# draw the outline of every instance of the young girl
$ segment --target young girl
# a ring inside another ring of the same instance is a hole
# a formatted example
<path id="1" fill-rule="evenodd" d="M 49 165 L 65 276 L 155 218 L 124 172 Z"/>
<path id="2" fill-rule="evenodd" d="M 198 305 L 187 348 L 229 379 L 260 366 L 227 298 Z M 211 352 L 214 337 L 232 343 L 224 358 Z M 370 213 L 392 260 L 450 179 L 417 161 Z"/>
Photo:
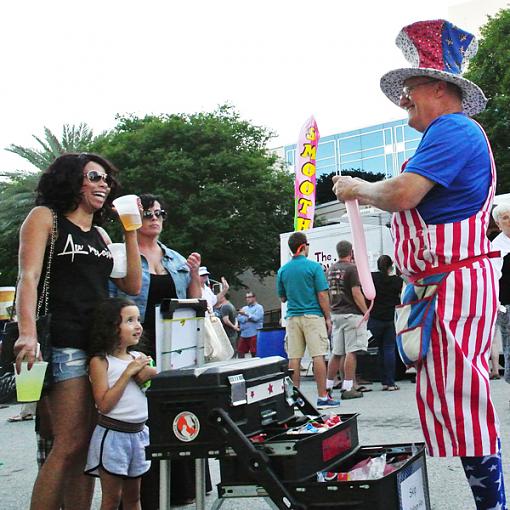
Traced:
<path id="1" fill-rule="evenodd" d="M 156 374 L 156 369 L 149 366 L 151 358 L 130 349 L 139 343 L 142 332 L 139 316 L 139 311 L 132 301 L 122 298 L 110 298 L 103 302 L 97 309 L 92 330 L 89 376 L 92 386 L 93 395 L 99 415 L 98 422 L 91 439 L 85 473 L 100 477 L 102 492 L 101 510 L 117 509 L 122 500 L 123 510 L 140 510 L 140 477 L 150 469 L 150 461 L 145 460 L 145 447 L 149 442 L 148 428 L 145 424 L 148 417 L 148 410 L 146 398 L 140 386 Z"/>

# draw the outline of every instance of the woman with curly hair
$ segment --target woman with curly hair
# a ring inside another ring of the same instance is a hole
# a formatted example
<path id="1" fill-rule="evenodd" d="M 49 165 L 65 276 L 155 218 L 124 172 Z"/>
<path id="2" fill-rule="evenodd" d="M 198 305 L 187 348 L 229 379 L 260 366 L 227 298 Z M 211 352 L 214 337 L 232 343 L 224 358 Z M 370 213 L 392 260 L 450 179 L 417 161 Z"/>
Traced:
<path id="1" fill-rule="evenodd" d="M 59 509 L 63 507 L 77 510 L 90 509 L 93 490 L 93 480 L 83 474 L 95 414 L 87 371 L 87 352 L 92 314 L 98 302 L 108 297 L 108 281 L 113 265 L 113 258 L 107 247 L 111 242 L 105 231 L 98 226 L 111 210 L 111 203 L 118 188 L 115 166 L 97 154 L 64 154 L 56 159 L 41 176 L 37 190 L 36 207 L 29 213 L 20 230 L 19 275 L 17 294 L 17 316 L 19 323 L 19 337 L 15 345 L 17 371 L 23 361 L 28 361 L 29 369 L 35 360 L 37 344 L 36 325 L 36 304 L 47 262 L 54 215 L 57 221 L 57 234 L 52 260 L 49 287 L 49 312 L 51 316 L 51 326 L 53 385 L 49 393 L 49 402 L 54 438 L 54 442 L 51 452 L 40 470 L 33 489 L 31 509 Z M 127 249 L 127 273 L 124 278 L 114 279 L 115 286 L 130 294 L 138 294 L 141 286 L 140 257 L 135 230 L 124 233 Z"/>

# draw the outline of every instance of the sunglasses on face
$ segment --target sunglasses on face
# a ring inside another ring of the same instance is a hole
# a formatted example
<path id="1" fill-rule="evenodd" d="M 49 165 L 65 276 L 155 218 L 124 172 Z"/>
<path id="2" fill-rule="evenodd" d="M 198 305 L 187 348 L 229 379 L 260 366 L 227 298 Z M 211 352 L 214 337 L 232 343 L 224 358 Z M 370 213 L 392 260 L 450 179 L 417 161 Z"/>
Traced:
<path id="1" fill-rule="evenodd" d="M 112 177 L 108 174 L 104 173 L 101 173 L 95 170 L 92 170 L 83 175 L 92 183 L 96 183 L 100 181 L 101 179 L 110 188 L 113 182 L 113 181 Z"/>
<path id="2" fill-rule="evenodd" d="M 160 218 L 164 220 L 167 216 L 167 214 L 165 210 L 159 209 L 153 210 L 155 211 L 145 210 L 143 212 L 143 218 L 146 219 L 152 219 L 153 217 Z"/>

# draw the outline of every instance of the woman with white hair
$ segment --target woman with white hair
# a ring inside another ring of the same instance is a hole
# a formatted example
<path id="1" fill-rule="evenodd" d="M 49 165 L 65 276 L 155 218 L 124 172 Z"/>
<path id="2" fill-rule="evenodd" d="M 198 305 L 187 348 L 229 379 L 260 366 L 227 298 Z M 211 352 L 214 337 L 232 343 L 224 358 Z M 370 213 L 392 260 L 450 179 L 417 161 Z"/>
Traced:
<path id="1" fill-rule="evenodd" d="M 501 306 L 498 312 L 497 325 L 501 333 L 502 345 L 505 362 L 505 381 L 510 383 L 510 202 L 498 204 L 493 210 L 492 213 L 493 218 L 501 232 L 492 242 L 493 249 L 501 252 L 501 257 L 496 259 L 492 259 L 496 268 L 500 270 L 501 276 L 499 282 L 499 298 Z M 497 364 L 497 359 L 492 361 Z"/>

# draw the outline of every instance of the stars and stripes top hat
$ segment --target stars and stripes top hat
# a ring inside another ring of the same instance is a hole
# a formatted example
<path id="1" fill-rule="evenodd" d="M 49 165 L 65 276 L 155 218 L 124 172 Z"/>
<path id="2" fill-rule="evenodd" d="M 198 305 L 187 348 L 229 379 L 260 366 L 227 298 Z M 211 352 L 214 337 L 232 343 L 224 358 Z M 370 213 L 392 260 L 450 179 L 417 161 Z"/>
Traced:
<path id="1" fill-rule="evenodd" d="M 463 72 L 467 63 L 476 53 L 478 49 L 478 44 L 475 36 L 459 28 L 445 20 L 430 20 L 416 22 L 403 28 L 397 36 L 396 44 L 402 51 L 406 59 L 413 67 L 393 70 L 385 74 L 380 81 L 380 85 L 383 92 L 391 101 L 398 105 L 400 100 L 404 81 L 410 77 L 425 76 L 453 83 L 462 90 L 463 106 L 465 113 L 471 116 L 481 112 L 485 109 L 487 99 L 481 89 L 474 83 L 462 77 Z"/>

